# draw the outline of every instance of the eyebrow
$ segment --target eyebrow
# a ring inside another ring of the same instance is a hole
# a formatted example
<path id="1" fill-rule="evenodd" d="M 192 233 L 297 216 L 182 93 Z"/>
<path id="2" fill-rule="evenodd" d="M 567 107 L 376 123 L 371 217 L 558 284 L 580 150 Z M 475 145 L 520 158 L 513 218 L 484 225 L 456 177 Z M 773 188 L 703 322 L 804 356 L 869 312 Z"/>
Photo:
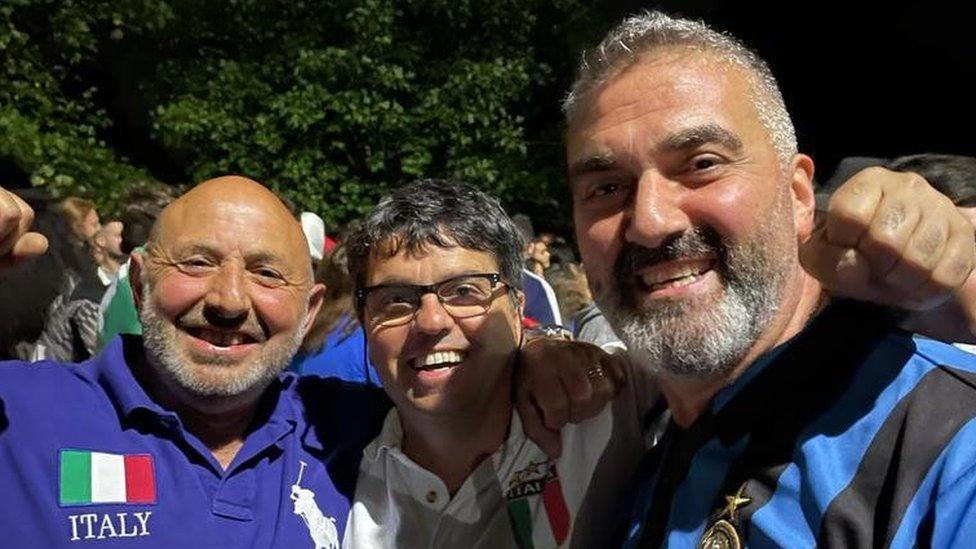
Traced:
<path id="1" fill-rule="evenodd" d="M 707 144 L 717 144 L 733 152 L 741 152 L 744 147 L 740 138 L 732 132 L 716 124 L 705 124 L 678 131 L 666 137 L 661 145 L 662 150 L 672 151 L 692 149 Z"/>
<path id="2" fill-rule="evenodd" d="M 567 174 L 569 178 L 585 173 L 607 171 L 615 169 L 617 165 L 612 153 L 608 152 L 601 152 L 586 157 L 580 160 L 574 162 L 567 168 Z"/>
<path id="3" fill-rule="evenodd" d="M 189 244 L 177 247 L 174 251 L 178 255 L 187 255 L 198 254 L 208 256 L 219 256 L 220 254 L 213 247 L 206 245 L 196 243 L 198 244 Z"/>
<path id="4" fill-rule="evenodd" d="M 692 149 L 707 144 L 717 144 L 734 153 L 740 153 L 744 147 L 740 138 L 732 132 L 717 124 L 703 124 L 678 131 L 666 137 L 660 147 L 663 151 L 675 151 Z M 610 171 L 619 168 L 612 152 L 601 152 L 589 155 L 572 163 L 567 170 L 567 176 L 571 181 L 573 177 L 586 173 Z"/>

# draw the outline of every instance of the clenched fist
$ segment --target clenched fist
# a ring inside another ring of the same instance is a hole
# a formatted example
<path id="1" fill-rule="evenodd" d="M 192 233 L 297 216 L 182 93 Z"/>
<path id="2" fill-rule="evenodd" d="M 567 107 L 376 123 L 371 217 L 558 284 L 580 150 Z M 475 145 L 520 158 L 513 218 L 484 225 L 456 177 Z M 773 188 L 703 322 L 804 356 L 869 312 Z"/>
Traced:
<path id="1" fill-rule="evenodd" d="M 948 199 L 917 174 L 888 171 L 874 166 L 858 172 L 831 196 L 825 220 L 800 250 L 801 262 L 806 270 L 820 281 L 833 295 L 850 297 L 913 311 L 931 310 L 949 301 L 970 276 L 976 263 L 976 240 L 973 227 Z"/>
<path id="2" fill-rule="evenodd" d="M 28 231 L 34 219 L 34 212 L 26 203 L 17 196 L 10 192 L 0 188 L 0 275 L 10 267 L 40 255 L 46 251 L 48 243 L 46 238 L 41 234 Z"/>

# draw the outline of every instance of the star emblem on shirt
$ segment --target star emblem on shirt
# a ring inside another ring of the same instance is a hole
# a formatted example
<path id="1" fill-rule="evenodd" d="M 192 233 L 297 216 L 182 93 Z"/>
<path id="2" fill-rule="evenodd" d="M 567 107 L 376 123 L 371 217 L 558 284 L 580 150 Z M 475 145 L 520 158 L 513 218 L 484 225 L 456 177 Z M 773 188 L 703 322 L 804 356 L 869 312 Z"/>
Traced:
<path id="1" fill-rule="evenodd" d="M 751 503 L 751 498 L 745 497 L 744 494 L 746 484 L 744 482 L 739 488 L 736 493 L 730 496 L 725 496 L 726 505 L 719 514 L 719 518 L 728 517 L 730 521 L 735 521 L 735 516 L 740 507 L 743 507 Z"/>

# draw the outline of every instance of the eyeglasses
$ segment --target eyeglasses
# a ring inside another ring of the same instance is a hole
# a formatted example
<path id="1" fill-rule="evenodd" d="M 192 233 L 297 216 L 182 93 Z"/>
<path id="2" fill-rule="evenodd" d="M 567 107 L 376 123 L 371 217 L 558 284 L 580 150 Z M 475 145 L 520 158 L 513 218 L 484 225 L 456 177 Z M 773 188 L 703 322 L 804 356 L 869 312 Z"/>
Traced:
<path id="1" fill-rule="evenodd" d="M 372 325 L 387 327 L 403 325 L 413 320 L 420 308 L 422 295 L 434 293 L 447 313 L 457 320 L 479 316 L 487 313 L 496 295 L 496 286 L 505 285 L 499 273 L 480 273 L 456 276 L 431 285 L 384 284 L 358 289 L 355 293 L 359 307 L 364 311 L 366 320 Z"/>

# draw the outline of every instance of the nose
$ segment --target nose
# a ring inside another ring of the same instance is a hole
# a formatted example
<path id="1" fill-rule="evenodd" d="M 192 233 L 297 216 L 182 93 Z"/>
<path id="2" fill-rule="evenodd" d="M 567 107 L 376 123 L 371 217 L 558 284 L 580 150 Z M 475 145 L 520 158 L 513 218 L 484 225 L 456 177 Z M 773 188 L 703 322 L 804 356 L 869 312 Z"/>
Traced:
<path id="1" fill-rule="evenodd" d="M 656 248 L 672 236 L 682 233 L 691 227 L 690 219 L 681 207 L 681 199 L 684 189 L 682 185 L 669 179 L 655 170 L 649 169 L 644 172 L 637 184 L 630 210 L 625 236 L 627 241 L 649 248 Z"/>
<path id="2" fill-rule="evenodd" d="M 414 320 L 414 326 L 418 331 L 429 334 L 439 334 L 451 330 L 454 325 L 454 318 L 448 313 L 440 302 L 436 294 L 429 293 L 421 296 L 420 304 Z"/>
<path id="3" fill-rule="evenodd" d="M 250 302 L 247 290 L 246 274 L 243 266 L 233 263 L 223 263 L 212 279 L 210 287 L 205 297 L 205 304 L 210 311 L 225 319 L 235 319 L 247 315 L 250 308 Z"/>

